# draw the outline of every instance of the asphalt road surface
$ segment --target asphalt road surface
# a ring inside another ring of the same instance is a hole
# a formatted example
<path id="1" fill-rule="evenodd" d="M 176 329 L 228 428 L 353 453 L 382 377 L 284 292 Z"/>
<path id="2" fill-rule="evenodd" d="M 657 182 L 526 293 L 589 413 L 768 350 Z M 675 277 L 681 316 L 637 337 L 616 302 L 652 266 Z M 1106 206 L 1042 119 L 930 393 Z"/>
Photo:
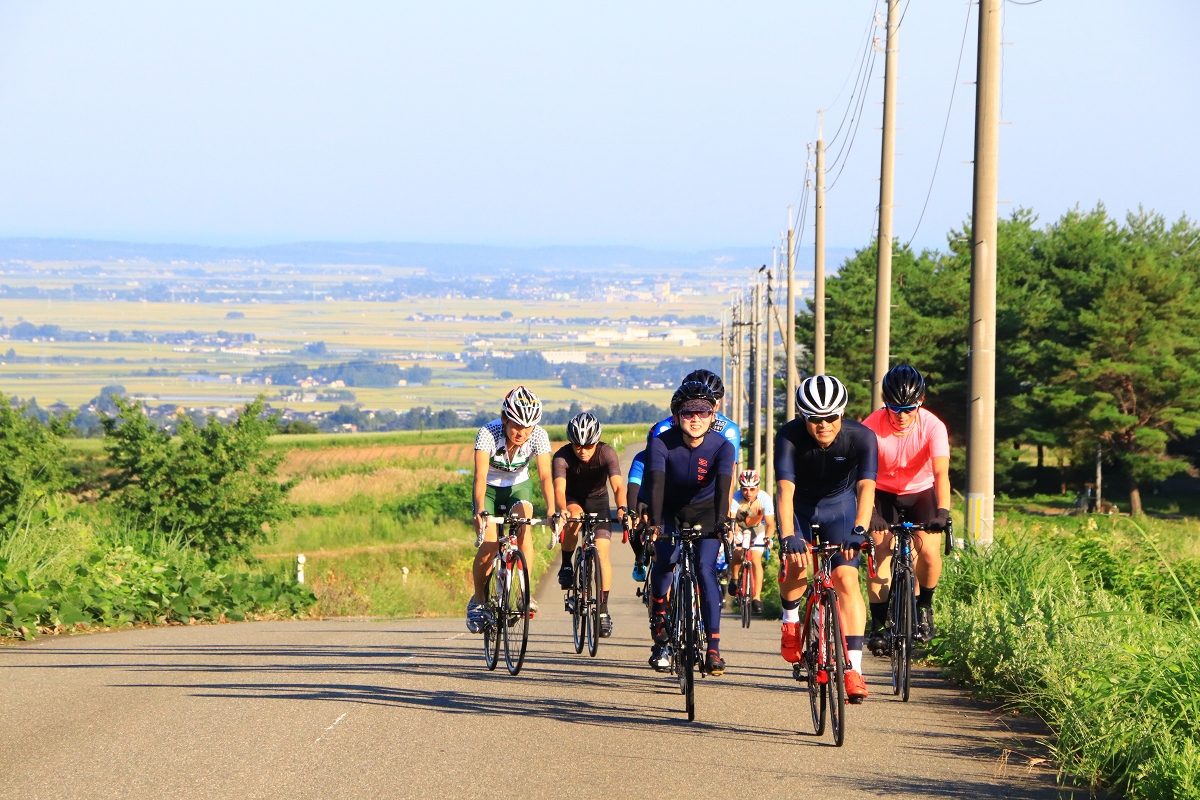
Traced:
<path id="1" fill-rule="evenodd" d="M 646 616 L 630 576 L 631 554 L 619 547 L 611 608 L 617 628 L 593 658 L 575 655 L 558 585 L 543 581 L 525 669 L 517 678 L 484 669 L 480 637 L 466 633 L 463 620 L 277 622 L 164 628 L 53 638 L 0 650 L 0 798 L 84 798 L 663 797 L 1056 797 L 1050 778 L 1002 758 L 1015 739 L 998 717 L 979 708 L 929 670 L 918 671 L 911 703 L 891 697 L 886 661 L 866 656 L 870 700 L 848 709 L 847 741 L 841 749 L 813 735 L 806 698 L 778 654 L 778 622 L 758 620 L 747 631 L 730 615 L 722 626 L 727 673 L 698 682 L 696 722 L 688 724 L 676 681 L 649 670 Z"/>

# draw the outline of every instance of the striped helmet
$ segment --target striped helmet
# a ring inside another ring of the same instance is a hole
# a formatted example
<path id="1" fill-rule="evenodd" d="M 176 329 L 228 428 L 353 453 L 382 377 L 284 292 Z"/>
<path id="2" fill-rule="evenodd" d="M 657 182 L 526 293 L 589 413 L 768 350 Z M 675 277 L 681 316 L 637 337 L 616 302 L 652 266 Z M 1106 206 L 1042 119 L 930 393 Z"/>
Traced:
<path id="1" fill-rule="evenodd" d="M 804 417 L 843 414 L 848 401 L 848 390 L 836 377 L 825 375 L 818 375 L 805 379 L 797 389 L 795 398 L 798 410 Z"/>
<path id="2" fill-rule="evenodd" d="M 760 480 L 759 473 L 755 470 L 750 469 L 740 472 L 738 479 L 740 487 L 745 488 L 754 488 L 760 486 Z"/>
<path id="3" fill-rule="evenodd" d="M 567 437 L 572 444 L 582 447 L 589 447 L 599 442 L 601 437 L 602 427 L 597 418 L 591 412 L 582 412 L 571 419 L 567 426 Z"/>
<path id="4" fill-rule="evenodd" d="M 538 397 L 523 386 L 518 386 L 507 394 L 502 405 L 502 416 L 517 425 L 523 427 L 529 427 L 537 424 L 542 419 L 542 406 Z"/>

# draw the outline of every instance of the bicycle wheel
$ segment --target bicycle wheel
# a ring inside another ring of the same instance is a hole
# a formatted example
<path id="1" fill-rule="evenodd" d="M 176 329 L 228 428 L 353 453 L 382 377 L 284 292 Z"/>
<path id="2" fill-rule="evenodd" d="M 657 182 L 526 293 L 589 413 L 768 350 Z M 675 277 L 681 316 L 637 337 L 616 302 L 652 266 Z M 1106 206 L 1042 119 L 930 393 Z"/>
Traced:
<path id="1" fill-rule="evenodd" d="M 900 604 L 901 614 L 897 631 L 901 654 L 897 662 L 900 694 L 902 701 L 907 702 L 910 697 L 911 662 L 913 649 L 914 625 L 915 586 L 914 577 L 911 572 L 907 572 Z"/>
<path id="2" fill-rule="evenodd" d="M 840 747 L 844 744 L 845 728 L 845 720 L 844 711 L 846 703 L 845 674 L 846 654 L 838 611 L 837 596 L 833 589 L 827 589 L 822 602 L 827 634 L 825 657 L 829 682 L 828 702 L 830 725 L 835 745 Z"/>
<path id="3" fill-rule="evenodd" d="M 749 557 L 744 557 L 739 588 L 741 607 L 742 627 L 750 628 L 751 616 L 751 608 L 753 593 L 753 571 Z"/>
<path id="4" fill-rule="evenodd" d="M 484 605 L 490 616 L 483 629 L 483 636 L 485 663 L 489 671 L 496 668 L 499 658 L 502 633 L 498 623 L 503 605 L 502 579 L 501 574 L 500 559 L 496 558 L 494 562 L 492 571 L 488 577 L 485 587 Z"/>
<path id="5" fill-rule="evenodd" d="M 603 578 L 598 551 L 590 548 L 585 559 L 587 564 L 588 594 L 587 602 L 584 609 L 587 616 L 587 640 L 589 656 L 595 657 L 598 649 L 600 634 L 600 599 L 602 595 L 602 582 Z"/>
<path id="6" fill-rule="evenodd" d="M 572 622 L 573 643 L 577 654 L 582 653 L 586 638 L 586 621 L 584 612 L 587 582 L 584 573 L 585 568 L 582 559 L 575 558 L 573 583 L 571 588 Z"/>
<path id="7" fill-rule="evenodd" d="M 815 734 L 819 736 L 823 735 L 826 724 L 826 704 L 827 684 L 820 683 L 819 676 L 821 672 L 821 634 L 822 628 L 821 607 L 819 603 L 813 605 L 805 625 L 805 639 L 802 658 L 807 675 L 810 707 Z"/>
<path id="8" fill-rule="evenodd" d="M 698 625 L 695 587 L 690 577 L 685 575 L 679 582 L 680 621 L 679 674 L 681 690 L 684 695 L 688 721 L 693 721 L 695 717 L 695 700 L 694 696 L 696 659 L 698 647 L 697 635 Z"/>
<path id="9" fill-rule="evenodd" d="M 523 553 L 519 550 L 513 549 L 510 554 L 509 579 L 505 588 L 503 625 L 505 660 L 510 675 L 517 675 L 522 667 L 528 642 L 530 589 L 528 568 Z"/>

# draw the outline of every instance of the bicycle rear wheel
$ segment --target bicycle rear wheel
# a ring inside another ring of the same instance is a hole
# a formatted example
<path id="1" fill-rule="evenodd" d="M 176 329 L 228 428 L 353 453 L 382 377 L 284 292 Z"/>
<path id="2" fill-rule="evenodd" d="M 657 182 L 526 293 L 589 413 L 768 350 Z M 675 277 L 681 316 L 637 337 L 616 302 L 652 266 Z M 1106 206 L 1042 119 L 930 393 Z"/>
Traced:
<path id="1" fill-rule="evenodd" d="M 587 632 L 588 655 L 594 657 L 597 653 L 600 636 L 600 600 L 602 596 L 602 584 L 603 578 L 599 556 L 596 549 L 590 548 L 586 557 L 588 584 L 588 596 L 585 611 L 588 617 Z"/>
<path id="2" fill-rule="evenodd" d="M 574 565 L 574 575 L 571 590 L 573 643 L 577 654 L 582 653 L 586 639 L 585 599 L 587 582 L 584 573 L 584 561 L 576 557 Z"/>
<path id="3" fill-rule="evenodd" d="M 503 597 L 500 559 L 496 558 L 494 562 L 492 571 L 488 577 L 485 587 L 484 605 L 488 612 L 490 618 L 485 624 L 483 630 L 483 637 L 485 664 L 489 671 L 496 668 L 499 658 L 501 639 L 502 635 L 499 621 L 501 617 L 503 605 Z"/>
<path id="4" fill-rule="evenodd" d="M 835 745 L 840 747 L 844 744 L 845 730 L 845 709 L 846 703 L 845 672 L 846 656 L 836 594 L 833 589 L 827 589 L 822 602 L 827 634 L 825 658 L 827 662 L 827 672 L 829 680 L 828 704 L 831 730 Z"/>
<path id="5" fill-rule="evenodd" d="M 524 555 L 520 550 L 513 549 L 509 555 L 510 561 L 508 585 L 505 587 L 503 624 L 505 659 L 510 675 L 517 675 L 522 667 L 528 642 L 530 585 L 528 570 Z"/>
<path id="6" fill-rule="evenodd" d="M 815 733 L 818 737 L 824 734 L 826 723 L 826 706 L 827 684 L 820 683 L 819 678 L 821 671 L 821 644 L 820 637 L 822 629 L 821 607 L 818 603 L 813 605 L 805 625 L 805 638 L 802 658 L 807 673 L 810 708 Z"/>

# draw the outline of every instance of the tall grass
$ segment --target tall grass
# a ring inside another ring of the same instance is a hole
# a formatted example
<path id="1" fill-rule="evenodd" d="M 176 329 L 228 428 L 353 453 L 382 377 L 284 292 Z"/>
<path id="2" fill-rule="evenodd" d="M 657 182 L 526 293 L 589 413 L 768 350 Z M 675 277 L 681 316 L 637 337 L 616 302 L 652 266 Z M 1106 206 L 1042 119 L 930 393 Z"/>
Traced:
<path id="1" fill-rule="evenodd" d="M 1011 514 L 997 529 L 997 541 L 990 549 L 961 552 L 945 571 L 936 598 L 940 631 L 932 652 L 951 676 L 969 683 L 982 695 L 1004 699 L 1041 717 L 1055 733 L 1051 746 L 1063 776 L 1138 798 L 1200 797 L 1200 626 L 1194 612 L 1200 605 L 1200 565 L 1193 555 L 1195 524 L 1153 524 L 1147 531 L 1117 519 L 1046 522 Z"/>

